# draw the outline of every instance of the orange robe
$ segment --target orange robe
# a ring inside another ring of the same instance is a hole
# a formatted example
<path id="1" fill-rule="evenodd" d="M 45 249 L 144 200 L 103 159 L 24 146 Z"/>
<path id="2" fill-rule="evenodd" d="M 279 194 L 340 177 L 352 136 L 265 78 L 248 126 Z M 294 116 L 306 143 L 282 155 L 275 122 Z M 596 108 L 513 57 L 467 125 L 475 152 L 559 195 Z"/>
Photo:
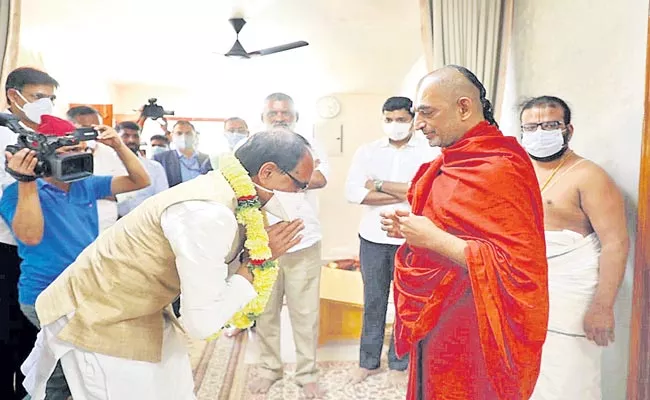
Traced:
<path id="1" fill-rule="evenodd" d="M 438 253 L 404 244 L 397 253 L 394 280 L 396 313 L 395 332 L 396 350 L 399 356 L 411 352 L 408 400 L 485 399 L 513 400 L 528 399 L 533 391 L 539 372 L 542 346 L 546 336 L 548 312 L 547 265 L 544 233 L 543 210 L 539 186 L 530 160 L 515 138 L 505 136 L 495 127 L 484 121 L 470 130 L 456 144 L 443 150 L 439 158 L 421 167 L 413 181 L 408 196 L 414 214 L 426 216 L 442 229 L 468 242 L 465 253 L 467 268 L 461 267 Z"/>

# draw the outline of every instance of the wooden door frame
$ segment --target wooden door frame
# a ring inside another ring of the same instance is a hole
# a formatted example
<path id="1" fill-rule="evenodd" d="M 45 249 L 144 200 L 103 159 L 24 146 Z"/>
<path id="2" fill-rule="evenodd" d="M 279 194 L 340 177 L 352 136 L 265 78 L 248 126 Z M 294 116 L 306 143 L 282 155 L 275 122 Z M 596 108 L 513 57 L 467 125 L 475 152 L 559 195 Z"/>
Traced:
<path id="1" fill-rule="evenodd" d="M 638 213 L 635 251 L 631 324 L 630 329 L 630 352 L 628 368 L 627 395 L 627 400 L 645 400 L 650 399 L 650 13 L 649 11 L 647 38 L 645 86 L 644 114 L 641 157 L 640 164 L 640 177 L 638 203 Z"/>

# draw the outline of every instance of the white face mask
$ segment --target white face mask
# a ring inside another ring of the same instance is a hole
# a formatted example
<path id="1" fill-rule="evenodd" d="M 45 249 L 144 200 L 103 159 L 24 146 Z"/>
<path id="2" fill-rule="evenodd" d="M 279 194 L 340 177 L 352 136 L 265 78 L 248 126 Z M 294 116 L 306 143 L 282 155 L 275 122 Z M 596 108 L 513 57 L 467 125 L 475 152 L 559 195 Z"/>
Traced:
<path id="1" fill-rule="evenodd" d="M 225 132 L 224 134 L 229 144 L 229 146 L 231 150 L 235 148 L 235 146 L 248 137 L 248 135 L 243 133 L 233 132 Z"/>
<path id="2" fill-rule="evenodd" d="M 549 131 L 545 131 L 539 128 L 534 132 L 522 132 L 522 145 L 528 154 L 529 153 L 532 157 L 543 158 L 548 157 L 558 153 L 562 150 L 565 144 L 562 130 L 558 129 Z"/>
<path id="3" fill-rule="evenodd" d="M 149 151 L 148 154 L 150 154 L 150 158 L 153 158 L 154 155 L 162 153 L 168 151 L 168 149 L 167 147 L 159 146 L 151 146 Z"/>
<path id="4" fill-rule="evenodd" d="M 305 192 L 287 192 L 276 190 L 270 190 L 256 184 L 255 186 L 269 193 L 273 193 L 273 195 L 261 209 L 285 221 L 289 222 L 297 219 L 297 211 L 303 204 L 305 200 Z"/>
<path id="5" fill-rule="evenodd" d="M 195 143 L 195 138 L 191 136 L 183 135 L 175 135 L 173 141 L 174 145 L 175 143 L 175 148 L 181 151 L 184 150 L 188 149 L 190 150 L 194 149 Z"/>
<path id="6" fill-rule="evenodd" d="M 411 124 L 409 123 L 391 122 L 393 123 L 384 123 L 383 128 L 386 135 L 392 140 L 399 141 L 405 139 L 410 133 Z"/>
<path id="7" fill-rule="evenodd" d="M 95 149 L 97 144 L 98 143 L 94 140 L 87 140 L 86 143 L 87 147 L 91 149 Z"/>
<path id="8" fill-rule="evenodd" d="M 34 102 L 28 102 L 22 94 L 18 90 L 17 92 L 19 95 L 26 103 L 21 107 L 16 104 L 19 109 L 24 112 L 25 115 L 28 119 L 37 124 L 41 124 L 41 117 L 44 115 L 52 115 L 54 106 L 50 98 L 42 98 Z"/>

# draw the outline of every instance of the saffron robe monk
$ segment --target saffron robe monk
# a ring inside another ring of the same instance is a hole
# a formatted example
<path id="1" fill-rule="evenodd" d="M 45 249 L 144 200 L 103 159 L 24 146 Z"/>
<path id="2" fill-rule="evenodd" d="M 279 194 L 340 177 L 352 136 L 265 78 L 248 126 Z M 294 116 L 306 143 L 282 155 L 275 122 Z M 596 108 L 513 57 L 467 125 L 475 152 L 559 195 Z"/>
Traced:
<path id="1" fill-rule="evenodd" d="M 432 162 L 422 166 L 412 182 L 408 195 L 412 213 L 400 211 L 384 214 L 381 227 L 392 237 L 404 237 L 407 241 L 397 252 L 394 279 L 396 313 L 395 334 L 397 355 L 411 354 L 407 400 L 484 399 L 529 399 L 539 373 L 542 344 L 545 340 L 548 317 L 547 269 L 541 196 L 531 161 L 514 137 L 503 137 L 493 117 L 490 103 L 485 97 L 485 88 L 471 72 L 462 67 L 448 66 L 423 77 L 418 88 L 415 129 L 421 129 L 432 146 L 442 146 L 442 155 Z"/>

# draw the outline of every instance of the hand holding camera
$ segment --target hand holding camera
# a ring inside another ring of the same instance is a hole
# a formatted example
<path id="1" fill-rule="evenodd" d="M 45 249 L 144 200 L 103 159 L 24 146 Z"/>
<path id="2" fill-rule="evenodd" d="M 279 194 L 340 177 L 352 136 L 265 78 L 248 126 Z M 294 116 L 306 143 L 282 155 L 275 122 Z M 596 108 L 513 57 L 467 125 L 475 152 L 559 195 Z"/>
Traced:
<path id="1" fill-rule="evenodd" d="M 13 154 L 9 152 L 5 152 L 5 156 L 7 161 L 7 167 L 16 173 L 24 176 L 35 177 L 35 173 L 34 170 L 38 162 L 37 154 L 35 151 L 24 148 Z"/>
<path id="2" fill-rule="evenodd" d="M 97 131 L 93 128 L 76 128 L 65 121 L 48 115 L 52 123 L 50 135 L 35 132 L 23 127 L 17 117 L 11 114 L 0 113 L 0 126 L 5 126 L 18 135 L 16 144 L 8 145 L 5 150 L 9 154 L 6 158 L 6 171 L 17 180 L 25 182 L 33 181 L 38 178 L 51 176 L 58 180 L 69 183 L 92 175 L 93 169 L 93 155 L 82 152 L 75 152 L 60 154 L 57 149 L 68 146 L 77 146 L 80 142 L 97 139 Z M 14 171 L 13 166 L 19 169 Z"/>
<path id="3" fill-rule="evenodd" d="M 123 143 L 120 137 L 116 131 L 112 127 L 104 125 L 97 125 L 93 127 L 98 133 L 96 141 L 111 147 L 116 150 L 120 147 Z"/>

